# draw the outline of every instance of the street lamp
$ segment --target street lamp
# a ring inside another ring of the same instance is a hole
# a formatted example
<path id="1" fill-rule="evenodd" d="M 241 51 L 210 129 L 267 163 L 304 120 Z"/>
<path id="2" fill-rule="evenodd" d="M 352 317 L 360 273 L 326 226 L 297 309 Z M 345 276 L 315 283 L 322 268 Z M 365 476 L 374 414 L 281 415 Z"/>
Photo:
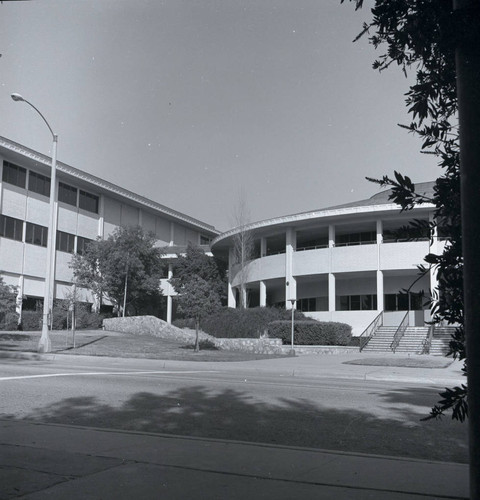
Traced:
<path id="1" fill-rule="evenodd" d="M 290 301 L 292 306 L 291 311 L 292 309 L 291 324 L 291 350 L 290 354 L 295 357 L 294 344 L 294 315 L 295 305 L 296 299 L 290 299 L 289 301 Z"/>
<path id="2" fill-rule="evenodd" d="M 45 281 L 41 337 L 38 346 L 38 352 L 51 352 L 51 341 L 49 335 L 48 319 L 53 309 L 53 288 L 54 278 L 55 256 L 56 231 L 55 224 L 55 202 L 56 180 L 56 161 L 58 137 L 53 131 L 49 124 L 43 115 L 34 105 L 17 93 L 13 93 L 11 96 L 13 100 L 17 102 L 21 101 L 26 103 L 36 111 L 44 121 L 52 135 L 53 141 L 51 164 L 50 206 L 50 212 L 48 229 L 47 254 Z"/>

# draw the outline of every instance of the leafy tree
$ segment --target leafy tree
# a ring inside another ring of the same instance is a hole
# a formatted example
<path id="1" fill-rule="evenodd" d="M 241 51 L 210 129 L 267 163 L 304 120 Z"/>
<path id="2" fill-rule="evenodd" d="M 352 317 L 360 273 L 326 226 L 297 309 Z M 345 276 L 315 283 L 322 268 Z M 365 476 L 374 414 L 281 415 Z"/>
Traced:
<path id="1" fill-rule="evenodd" d="M 199 247 L 189 243 L 184 254 L 178 254 L 176 259 L 172 261 L 173 267 L 173 277 L 170 282 L 174 288 L 182 285 L 188 282 L 193 276 L 197 276 L 207 282 L 217 294 L 223 303 L 226 299 L 226 286 L 225 267 L 223 263 L 215 258 L 209 256 Z"/>
<path id="2" fill-rule="evenodd" d="M 195 352 L 199 350 L 199 332 L 200 320 L 218 310 L 226 297 L 224 270 L 217 260 L 205 254 L 201 248 L 189 244 L 184 255 L 179 254 L 173 268 L 173 277 L 169 281 L 178 295 L 177 300 L 180 312 L 191 318 L 195 318 L 196 330 Z"/>
<path id="3" fill-rule="evenodd" d="M 411 210 L 414 205 L 429 202 L 435 205 L 435 219 L 428 227 L 431 236 L 436 231 L 440 230 L 447 240 L 443 253 L 426 255 L 424 265 L 420 266 L 420 272 L 425 273 L 432 267 L 436 269 L 438 278 L 438 293 L 431 302 L 434 323 L 444 321 L 450 324 L 458 325 L 450 343 L 450 355 L 465 360 L 464 369 L 466 373 L 466 361 L 464 324 L 462 239 L 460 215 L 460 166 L 455 54 L 456 41 L 463 27 L 459 23 L 459 17 L 454 14 L 451 0 L 376 0 L 371 12 L 373 17 L 356 39 L 366 35 L 375 48 L 386 48 L 373 64 L 373 68 L 382 71 L 395 64 L 405 73 L 415 71 L 415 80 L 406 94 L 406 104 L 412 117 L 411 124 L 401 126 L 421 139 L 421 153 L 436 155 L 443 172 L 435 181 L 433 198 L 427 199 L 415 191 L 415 186 L 409 178 L 395 171 L 394 178 L 386 176 L 379 180 L 369 179 L 392 188 L 391 199 L 402 206 L 402 210 Z M 432 408 L 430 417 L 440 417 L 446 410 L 452 410 L 452 417 L 463 421 L 468 414 L 466 383 L 441 393 L 442 400 Z M 355 2 L 357 10 L 362 6 L 364 0 L 349 0 Z"/>
<path id="4" fill-rule="evenodd" d="M 195 318 L 195 323 L 196 337 L 194 351 L 199 352 L 199 336 L 200 320 L 205 317 L 217 311 L 221 306 L 220 298 L 218 294 L 209 282 L 197 275 L 192 275 L 189 280 L 185 281 L 181 284 L 175 284 L 175 280 L 172 277 L 171 281 L 178 295 L 178 303 L 180 311 L 185 312 L 190 317 Z"/>
<path id="5" fill-rule="evenodd" d="M 116 229 L 106 240 L 99 239 L 89 244 L 82 255 L 74 255 L 70 264 L 78 286 L 89 289 L 99 298 L 100 302 L 105 298 L 112 302 L 119 313 L 131 307 L 137 315 L 153 299 L 158 299 L 161 295 L 159 284 L 162 272 L 162 251 L 155 246 L 156 241 L 153 234 L 144 232 L 141 227 L 124 227 Z"/>
<path id="6" fill-rule="evenodd" d="M 10 286 L 4 283 L 3 279 L 0 275 L 0 322 L 4 323 L 6 327 L 11 321 L 16 314 L 16 292 L 15 287 Z"/>

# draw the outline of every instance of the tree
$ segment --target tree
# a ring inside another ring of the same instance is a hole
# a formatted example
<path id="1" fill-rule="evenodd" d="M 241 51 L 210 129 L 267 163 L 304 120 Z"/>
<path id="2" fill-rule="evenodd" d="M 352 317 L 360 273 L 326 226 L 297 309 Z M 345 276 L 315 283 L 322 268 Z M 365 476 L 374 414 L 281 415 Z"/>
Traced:
<path id="1" fill-rule="evenodd" d="M 163 266 L 161 250 L 155 246 L 156 241 L 153 234 L 144 232 L 141 227 L 120 227 L 105 240 L 98 239 L 90 243 L 82 255 L 74 255 L 70 264 L 78 286 L 89 289 L 99 298 L 100 304 L 105 297 L 117 308 L 118 314 L 128 308 L 132 308 L 136 314 L 140 313 L 152 299 L 158 299 L 161 294 L 159 285 Z"/>
<path id="2" fill-rule="evenodd" d="M 401 127 L 421 138 L 421 152 L 438 156 L 443 173 L 436 180 L 432 199 L 426 199 L 415 191 L 415 186 L 411 179 L 396 172 L 393 179 L 387 176 L 380 180 L 368 179 L 392 188 L 391 199 L 400 205 L 403 210 L 409 210 L 416 204 L 430 202 L 435 205 L 435 219 L 428 227 L 431 235 L 440 228 L 448 240 L 442 255 L 429 254 L 425 258 L 425 265 L 420 266 L 420 273 L 426 273 L 431 266 L 437 270 L 438 282 L 438 294 L 431 302 L 434 322 L 444 321 L 458 326 L 450 344 L 450 354 L 459 359 L 466 359 L 463 323 L 463 269 L 460 204 L 460 173 L 455 60 L 455 38 L 456 24 L 451 2 L 447 0 L 414 2 L 407 0 L 377 0 L 372 10 L 373 18 L 371 23 L 364 25 L 363 30 L 356 39 L 368 34 L 370 43 L 376 48 L 386 45 L 386 51 L 373 63 L 373 68 L 382 71 L 396 63 L 406 75 L 409 70 L 415 69 L 417 78 L 406 94 L 406 104 L 412 117 L 412 123 Z M 453 418 L 463 421 L 467 415 L 466 385 L 441 393 L 442 399 L 432 410 L 431 416 L 438 417 L 451 408 Z M 363 0 L 354 0 L 358 9 L 362 6 Z"/>
<path id="3" fill-rule="evenodd" d="M 173 285 L 175 290 L 178 294 L 178 303 L 180 311 L 184 312 L 190 317 L 195 318 L 195 323 L 196 337 L 194 351 L 199 352 L 199 338 L 200 320 L 205 317 L 217 311 L 221 306 L 220 298 L 218 294 L 209 282 L 197 275 L 192 275 L 189 280 L 180 285 L 178 282 L 176 285 L 174 279 L 170 280 Z"/>
<path id="4" fill-rule="evenodd" d="M 0 275 L 0 322 L 4 323 L 6 327 L 11 323 L 14 318 L 16 319 L 16 292 L 15 288 L 4 283 L 3 279 Z"/>
<path id="5" fill-rule="evenodd" d="M 233 224 L 236 230 L 233 236 L 233 254 L 234 264 L 238 265 L 239 269 L 237 273 L 237 277 L 240 285 L 240 308 L 244 309 L 248 307 L 248 300 L 246 286 L 248 279 L 248 261 L 252 259 L 254 251 L 254 241 L 252 232 L 247 229 L 247 225 L 250 221 L 249 213 L 245 199 L 245 195 L 242 192 L 234 209 L 233 218 Z"/>
<path id="6" fill-rule="evenodd" d="M 433 303 L 434 321 L 444 320 L 448 323 L 458 325 L 450 343 L 450 354 L 464 361 L 464 370 L 469 383 L 443 391 L 440 402 L 432 408 L 430 417 L 440 417 L 448 410 L 452 410 L 452 417 L 461 421 L 469 416 L 470 486 L 472 498 L 478 498 L 480 494 L 480 342 L 478 335 L 478 325 L 480 321 L 480 262 L 478 256 L 480 249 L 479 197 L 480 185 L 480 0 L 376 0 L 371 24 L 365 24 L 360 36 L 374 32 L 369 38 L 374 47 L 386 46 L 386 51 L 373 65 L 381 71 L 396 62 L 406 73 L 408 69 L 416 68 L 416 80 L 406 95 L 406 103 L 414 120 L 404 128 L 422 138 L 422 152 L 436 155 L 444 172 L 436 181 L 432 201 L 436 206 L 435 220 L 431 227 L 432 232 L 441 227 L 448 240 L 442 255 L 431 254 L 425 257 L 426 266 L 433 266 L 438 272 L 439 292 Z M 408 210 L 413 202 L 421 202 L 410 179 L 395 172 L 395 180 L 386 176 L 378 182 L 393 188 L 392 199 Z M 362 6 L 363 0 L 355 0 L 357 9 Z"/>
<path id="7" fill-rule="evenodd" d="M 188 317 L 195 319 L 196 331 L 195 351 L 199 351 L 199 336 L 200 320 L 218 309 L 226 298 L 224 270 L 216 259 L 206 255 L 201 248 L 189 244 L 184 255 L 178 253 L 173 269 L 173 277 L 169 281 L 178 295 L 177 299 L 180 311 Z"/>

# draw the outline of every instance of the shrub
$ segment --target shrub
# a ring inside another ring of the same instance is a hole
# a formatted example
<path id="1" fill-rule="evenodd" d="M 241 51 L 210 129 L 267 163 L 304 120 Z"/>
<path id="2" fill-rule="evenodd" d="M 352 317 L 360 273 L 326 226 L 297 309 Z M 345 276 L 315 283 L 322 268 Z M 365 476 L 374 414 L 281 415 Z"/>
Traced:
<path id="1" fill-rule="evenodd" d="M 18 329 L 18 314 L 15 312 L 8 312 L 3 315 L 3 316 L 0 322 L 0 330 L 4 330 L 9 331 Z"/>
<path id="2" fill-rule="evenodd" d="M 348 345 L 351 339 L 351 326 L 343 323 L 333 322 L 323 322 L 307 320 L 303 321 L 294 321 L 294 345 Z M 269 336 L 282 339 L 283 344 L 291 344 L 291 321 L 276 321 L 269 324 L 268 330 Z"/>
<path id="3" fill-rule="evenodd" d="M 201 327 L 203 331 L 217 338 L 258 338 L 268 329 L 268 325 L 273 321 L 286 320 L 291 317 L 291 312 L 284 309 L 263 307 L 259 307 L 247 309 L 236 309 L 225 307 L 214 314 L 201 320 Z M 304 318 L 303 313 L 295 311 L 295 318 L 300 320 Z"/>
<path id="4" fill-rule="evenodd" d="M 193 318 L 179 318 L 177 319 L 176 319 L 172 322 L 173 326 L 183 329 L 184 328 L 195 329 L 195 319 Z"/>
<path id="5" fill-rule="evenodd" d="M 102 322 L 106 315 L 104 314 L 92 313 L 79 306 L 76 312 L 76 329 L 94 329 L 101 328 Z M 27 331 L 42 330 L 42 311 L 22 311 L 22 329 Z M 54 310 L 53 315 L 53 330 L 62 330 L 67 328 L 67 312 L 59 308 Z M 70 319 L 69 320 L 68 328 L 71 328 Z"/>

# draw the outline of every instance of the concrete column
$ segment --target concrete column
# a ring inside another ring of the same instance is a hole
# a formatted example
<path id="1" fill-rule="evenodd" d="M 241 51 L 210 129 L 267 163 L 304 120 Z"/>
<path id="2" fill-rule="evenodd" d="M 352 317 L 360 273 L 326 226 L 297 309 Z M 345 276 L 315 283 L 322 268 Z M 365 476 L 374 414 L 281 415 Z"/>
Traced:
<path id="1" fill-rule="evenodd" d="M 232 270 L 234 259 L 233 248 L 229 248 L 228 277 L 227 302 L 228 307 L 232 308 L 236 308 L 236 299 L 235 292 L 232 286 Z"/>
<path id="2" fill-rule="evenodd" d="M 167 323 L 171 325 L 172 319 L 173 301 L 171 293 L 172 289 L 171 285 L 169 283 L 168 287 L 167 296 Z M 173 276 L 173 268 L 172 264 L 169 264 L 168 267 L 168 276 L 167 274 L 169 281 Z"/>
<path id="3" fill-rule="evenodd" d="M 377 311 L 380 312 L 384 310 L 384 284 L 383 273 L 381 270 L 377 270 L 376 276 L 377 292 Z"/>
<path id="4" fill-rule="evenodd" d="M 285 270 L 286 268 L 285 275 L 286 284 L 285 291 L 285 300 L 287 309 L 291 309 L 292 305 L 288 300 L 297 298 L 296 281 L 293 275 L 293 256 L 296 249 L 296 231 L 292 228 L 287 228 L 286 239 Z"/>
<path id="5" fill-rule="evenodd" d="M 262 257 L 266 256 L 267 252 L 267 242 L 265 237 L 262 237 L 260 240 L 260 253 L 261 257 Z"/>
<path id="6" fill-rule="evenodd" d="M 266 303 L 267 293 L 266 285 L 265 281 L 260 281 L 259 285 L 260 303 L 260 307 L 266 307 Z"/>
<path id="7" fill-rule="evenodd" d="M 335 226 L 333 225 L 329 225 L 328 229 L 329 247 L 329 248 L 333 248 L 335 245 Z"/>
<path id="8" fill-rule="evenodd" d="M 24 280 L 24 276 L 20 274 L 18 281 L 18 290 L 16 298 L 16 312 L 19 316 L 18 321 L 18 325 L 20 325 L 22 321 L 22 312 L 23 300 Z"/>
<path id="9" fill-rule="evenodd" d="M 383 242 L 383 225 L 382 220 L 376 220 L 376 231 L 377 253 L 377 271 L 376 275 L 377 303 L 377 311 L 380 312 L 384 310 L 384 280 L 383 273 L 381 270 L 381 257 L 380 253 L 381 245 Z"/>
<path id="10" fill-rule="evenodd" d="M 336 289 L 335 276 L 333 273 L 329 273 L 328 276 L 328 308 L 329 312 L 334 312 L 336 309 Z"/>
<path id="11" fill-rule="evenodd" d="M 174 244 L 174 222 L 171 222 L 170 225 L 170 241 L 169 246 L 173 246 Z"/>
<path id="12" fill-rule="evenodd" d="M 104 237 L 104 213 L 105 199 L 104 195 L 100 195 L 99 200 L 99 215 L 98 224 L 97 235 L 103 239 Z"/>

